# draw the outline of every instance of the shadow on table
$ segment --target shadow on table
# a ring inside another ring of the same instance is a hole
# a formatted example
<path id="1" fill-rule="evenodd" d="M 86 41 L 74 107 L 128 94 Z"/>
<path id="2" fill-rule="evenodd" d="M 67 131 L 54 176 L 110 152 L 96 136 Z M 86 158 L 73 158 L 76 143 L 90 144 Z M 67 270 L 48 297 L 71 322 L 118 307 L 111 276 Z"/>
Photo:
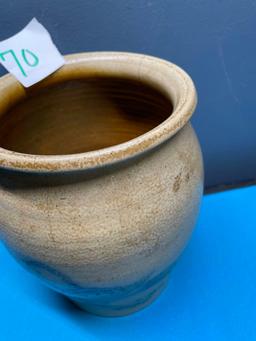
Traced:
<path id="1" fill-rule="evenodd" d="M 147 308 L 129 316 L 113 318 L 105 318 L 92 315 L 83 311 L 76 306 L 72 301 L 40 284 L 36 279 L 29 284 L 29 293 L 46 308 L 56 312 L 60 318 L 68 319 L 68 323 L 72 323 L 73 327 L 80 329 L 80 333 L 86 332 L 91 334 L 98 340 L 131 340 L 129 339 L 158 340 L 160 336 L 162 340 L 169 340 L 173 333 L 176 335 L 184 332 L 182 326 L 184 319 L 189 323 L 190 316 L 193 316 L 193 304 L 190 306 L 186 303 L 195 301 L 198 294 L 198 289 L 193 284 L 193 279 L 195 275 L 195 267 L 192 271 L 193 266 L 197 261 L 194 259 L 200 257 L 200 249 L 194 244 L 190 244 L 171 274 L 169 285 L 156 301 Z"/>
<path id="2" fill-rule="evenodd" d="M 69 299 L 43 286 L 40 289 L 40 293 L 38 298 L 42 304 L 47 305 L 47 309 L 53 309 L 64 319 L 68 318 L 77 327 L 93 335 L 100 340 L 111 340 L 116 339 L 120 340 L 133 339 L 136 335 L 139 339 L 152 340 L 152 339 L 157 340 L 159 335 L 159 330 L 161 330 L 161 335 L 163 330 L 172 330 L 171 323 L 170 305 L 172 302 L 171 296 L 175 293 L 172 292 L 171 283 L 165 291 L 150 307 L 129 316 L 112 318 L 106 318 L 93 315 L 82 310 L 78 307 Z"/>

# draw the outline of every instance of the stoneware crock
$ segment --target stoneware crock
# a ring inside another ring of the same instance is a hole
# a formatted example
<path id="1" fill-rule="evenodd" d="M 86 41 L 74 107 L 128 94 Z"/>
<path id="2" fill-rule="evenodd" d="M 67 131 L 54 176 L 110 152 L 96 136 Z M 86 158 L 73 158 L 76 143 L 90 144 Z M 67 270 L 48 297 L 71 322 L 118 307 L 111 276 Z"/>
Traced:
<path id="1" fill-rule="evenodd" d="M 112 52 L 94 52 L 66 56 L 66 65 L 49 77 L 31 88 L 25 89 L 10 75 L 4 76 L 0 80 L 0 237 L 11 253 L 23 266 L 36 275 L 50 287 L 68 297 L 85 310 L 103 316 L 120 316 L 134 312 L 148 305 L 158 296 L 167 283 L 170 271 L 190 236 L 198 214 L 203 187 L 203 170 L 201 153 L 197 138 L 189 120 L 196 106 L 196 92 L 190 77 L 181 69 L 175 65 L 160 59 L 139 54 Z"/>

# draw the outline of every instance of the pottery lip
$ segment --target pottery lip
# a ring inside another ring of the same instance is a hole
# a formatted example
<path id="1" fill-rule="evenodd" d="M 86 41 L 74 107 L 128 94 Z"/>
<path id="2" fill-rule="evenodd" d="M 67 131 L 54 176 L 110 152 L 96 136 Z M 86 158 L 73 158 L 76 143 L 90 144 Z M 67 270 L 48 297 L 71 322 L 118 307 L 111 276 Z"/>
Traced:
<path id="1" fill-rule="evenodd" d="M 0 78 L 0 97 L 4 96 L 4 105 L 0 106 L 0 111 L 8 110 L 8 103 L 17 102 L 26 97 L 29 91 L 33 91 L 39 88 L 65 80 L 79 78 L 90 75 L 96 76 L 99 74 L 127 76 L 154 84 L 170 98 L 173 104 L 173 110 L 169 117 L 159 125 L 147 132 L 135 138 L 123 143 L 102 149 L 82 153 L 59 155 L 37 155 L 27 154 L 11 151 L 0 147 L 0 168 L 32 172 L 59 172 L 94 168 L 122 161 L 142 153 L 159 145 L 177 133 L 189 120 L 193 113 L 197 103 L 197 95 L 193 82 L 186 72 L 176 65 L 156 57 L 146 55 L 127 52 L 89 52 L 85 53 L 72 54 L 65 56 L 66 64 L 56 72 L 34 86 L 30 89 L 26 89 L 10 75 L 6 75 Z"/>

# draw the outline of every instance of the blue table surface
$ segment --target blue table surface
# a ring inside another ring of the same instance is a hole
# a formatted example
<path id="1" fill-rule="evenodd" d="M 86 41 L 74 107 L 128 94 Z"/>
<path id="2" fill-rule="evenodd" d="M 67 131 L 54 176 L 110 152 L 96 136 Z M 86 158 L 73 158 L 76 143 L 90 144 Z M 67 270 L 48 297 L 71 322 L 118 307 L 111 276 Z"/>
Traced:
<path id="1" fill-rule="evenodd" d="M 256 186 L 209 195 L 204 197 L 198 224 L 187 247 L 173 270 L 169 285 L 162 295 L 148 308 L 127 317 L 117 318 L 103 318 L 90 315 L 79 310 L 63 297 L 47 288 L 18 265 L 8 253 L 2 244 L 0 244 L 0 341 L 19 340 L 73 340 L 77 341 L 84 340 L 202 340 L 256 340 Z"/>

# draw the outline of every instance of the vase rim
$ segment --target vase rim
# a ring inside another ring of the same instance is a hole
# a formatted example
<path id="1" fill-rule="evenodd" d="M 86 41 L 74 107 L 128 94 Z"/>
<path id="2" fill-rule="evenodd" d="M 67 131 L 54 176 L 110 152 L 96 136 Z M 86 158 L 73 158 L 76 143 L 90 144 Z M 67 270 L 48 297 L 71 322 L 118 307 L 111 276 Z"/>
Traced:
<path id="1" fill-rule="evenodd" d="M 184 70 L 174 64 L 159 58 L 147 55 L 127 52 L 87 52 L 83 53 L 65 55 L 65 65 L 47 78 L 33 86 L 33 91 L 62 81 L 75 79 L 83 77 L 104 75 L 109 76 L 131 77 L 138 80 L 154 85 L 161 92 L 165 93 L 173 105 L 173 109 L 167 119 L 149 131 L 137 137 L 123 143 L 101 149 L 74 154 L 56 155 L 39 155 L 27 154 L 13 151 L 0 147 L 0 168 L 4 168 L 16 170 L 43 172 L 54 172 L 94 168 L 114 163 L 125 160 L 151 149 L 159 145 L 174 135 L 188 122 L 194 111 L 197 101 L 196 91 L 192 80 Z M 0 77 L 0 95 L 3 99 L 0 103 L 0 112 L 6 112 L 10 104 L 17 103 L 28 95 L 28 89 L 24 88 L 11 74 Z"/>

